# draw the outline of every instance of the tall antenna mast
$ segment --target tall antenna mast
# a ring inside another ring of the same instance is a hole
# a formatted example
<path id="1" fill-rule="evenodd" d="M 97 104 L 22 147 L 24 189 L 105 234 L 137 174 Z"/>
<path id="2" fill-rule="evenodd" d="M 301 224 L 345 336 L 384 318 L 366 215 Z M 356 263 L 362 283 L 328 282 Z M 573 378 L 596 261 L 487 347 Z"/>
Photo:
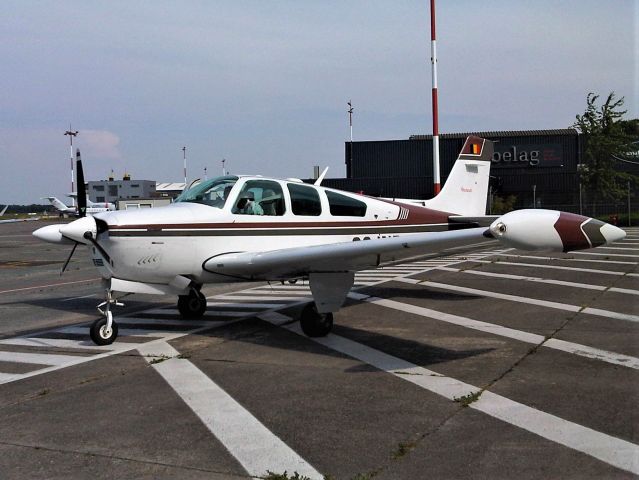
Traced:
<path id="1" fill-rule="evenodd" d="M 184 168 L 184 172 L 185 188 L 187 188 L 187 175 L 186 156 L 186 146 L 185 146 L 182 148 L 183 154 Z"/>
<path id="2" fill-rule="evenodd" d="M 437 68 L 436 45 L 435 10 L 435 0 L 430 0 L 431 40 L 432 85 L 432 105 L 433 127 L 433 169 L 434 195 L 437 195 L 441 189 L 440 180 L 439 157 L 439 141 L 438 118 L 438 106 L 437 83 Z"/>
<path id="3" fill-rule="evenodd" d="M 71 178 L 71 192 L 74 192 L 74 173 L 73 150 L 73 138 L 78 135 L 79 131 L 72 131 L 70 123 L 69 130 L 64 133 L 65 136 L 69 136 L 70 142 L 70 156 Z M 74 198 L 72 196 L 72 206 L 76 205 L 75 204 Z"/>
<path id="4" fill-rule="evenodd" d="M 352 168 L 352 163 L 353 143 L 353 124 L 352 119 L 354 108 L 353 110 L 352 104 L 352 100 L 349 100 L 347 103 L 349 107 L 348 111 L 349 115 L 350 136 L 349 157 L 350 164 L 351 166 L 348 168 Z"/>

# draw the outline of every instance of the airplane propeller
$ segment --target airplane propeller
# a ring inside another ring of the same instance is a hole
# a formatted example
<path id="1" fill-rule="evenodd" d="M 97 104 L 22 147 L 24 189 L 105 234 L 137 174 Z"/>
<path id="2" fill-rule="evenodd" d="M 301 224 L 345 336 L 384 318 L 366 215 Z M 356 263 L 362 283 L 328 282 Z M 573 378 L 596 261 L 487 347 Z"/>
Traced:
<path id="1" fill-rule="evenodd" d="M 81 240 L 87 240 L 100 252 L 107 262 L 111 261 L 110 257 L 104 249 L 97 241 L 97 235 L 107 230 L 107 225 L 105 222 L 86 216 L 87 201 L 83 170 L 80 152 L 79 149 L 76 154 L 76 160 L 77 182 L 78 187 L 77 196 L 77 206 L 79 219 L 66 225 L 59 226 L 58 232 L 46 232 L 50 235 L 54 235 L 74 242 L 73 247 L 61 270 L 60 275 L 62 275 L 68 266 L 78 244 L 86 242 Z"/>

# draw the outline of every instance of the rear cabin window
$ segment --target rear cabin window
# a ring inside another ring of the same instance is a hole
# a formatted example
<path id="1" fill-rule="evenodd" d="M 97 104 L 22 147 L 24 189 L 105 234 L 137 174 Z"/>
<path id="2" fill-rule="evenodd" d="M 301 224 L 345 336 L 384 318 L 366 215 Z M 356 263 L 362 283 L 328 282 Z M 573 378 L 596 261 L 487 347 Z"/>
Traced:
<path id="1" fill-rule="evenodd" d="M 354 216 L 363 217 L 366 213 L 366 204 L 363 202 L 344 195 L 329 191 L 325 191 L 327 196 L 330 208 L 331 215 L 336 216 Z"/>
<path id="2" fill-rule="evenodd" d="M 278 182 L 263 180 L 250 180 L 245 183 L 235 202 L 232 212 L 238 214 L 247 215 L 270 216 L 280 216 L 284 214 L 285 210 L 282 188 Z"/>
<path id="3" fill-rule="evenodd" d="M 286 184 L 291 197 L 292 207 L 292 211 L 294 215 L 305 216 L 317 216 L 321 215 L 321 204 L 319 194 L 315 188 L 307 186 L 292 184 Z"/>

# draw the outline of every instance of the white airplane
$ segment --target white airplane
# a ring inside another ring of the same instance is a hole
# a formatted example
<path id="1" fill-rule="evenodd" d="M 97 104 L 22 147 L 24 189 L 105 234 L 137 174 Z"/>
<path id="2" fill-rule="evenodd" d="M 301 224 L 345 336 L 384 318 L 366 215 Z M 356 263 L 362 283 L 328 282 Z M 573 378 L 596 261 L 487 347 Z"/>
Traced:
<path id="1" fill-rule="evenodd" d="M 0 219 L 0 224 L 5 223 L 14 223 L 28 221 L 33 221 L 41 219 L 39 218 L 41 217 L 32 216 L 28 218 L 26 218 Z M 4 215 L 7 210 L 9 205 L 6 205 L 0 212 L 0 218 Z M 28 214 L 31 215 L 35 215 L 33 214 Z"/>
<path id="2" fill-rule="evenodd" d="M 116 204 L 109 202 L 92 202 L 87 195 L 86 201 L 87 205 L 87 209 L 91 208 L 96 209 L 102 209 L 101 211 L 116 211 Z M 73 198 L 77 204 L 77 194 L 78 193 L 74 192 L 67 195 L 69 197 Z M 100 213 L 99 211 L 94 213 Z M 71 207 L 74 208 L 76 207 Z"/>
<path id="3" fill-rule="evenodd" d="M 97 345 L 111 344 L 117 336 L 118 328 L 111 311 L 119 293 L 173 294 L 178 296 L 178 310 L 184 318 L 197 318 L 203 315 L 207 306 L 205 296 L 199 291 L 204 284 L 243 281 L 290 281 L 307 278 L 314 301 L 301 310 L 301 328 L 308 336 L 324 336 L 332 330 L 334 312 L 339 310 L 353 284 L 355 272 L 412 258 L 450 254 L 451 248 L 498 242 L 505 246 L 531 250 L 568 251 L 595 247 L 622 239 L 626 235 L 623 230 L 597 220 L 569 213 L 540 209 L 514 211 L 501 216 L 485 217 L 489 172 L 493 150 L 493 142 L 469 136 L 441 192 L 422 206 L 369 197 L 291 180 L 283 180 L 252 176 L 223 176 L 204 181 L 181 194 L 172 205 L 146 210 L 106 212 L 65 224 L 45 226 L 32 234 L 45 242 L 74 244 L 63 271 L 78 244 L 86 245 L 93 261 L 104 281 L 107 300 L 97 307 L 103 315 L 90 328 L 90 336 Z M 78 162 L 78 185 L 83 186 L 82 164 Z"/>
<path id="4" fill-rule="evenodd" d="M 73 216 L 81 216 L 76 206 L 68 206 L 56 197 L 43 197 L 43 199 L 49 200 L 52 206 L 61 214 L 67 214 Z M 96 204 L 87 199 L 85 199 L 87 205 L 85 213 L 88 215 L 96 215 L 94 214 L 115 210 L 115 206 L 111 203 L 102 203 Z M 71 196 L 76 196 L 72 194 Z"/>

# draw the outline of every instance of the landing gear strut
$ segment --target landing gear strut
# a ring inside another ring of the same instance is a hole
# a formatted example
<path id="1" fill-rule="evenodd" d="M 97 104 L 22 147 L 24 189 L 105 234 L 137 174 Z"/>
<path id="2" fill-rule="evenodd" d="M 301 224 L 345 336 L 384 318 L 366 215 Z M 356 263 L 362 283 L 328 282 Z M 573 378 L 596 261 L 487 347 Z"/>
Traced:
<path id="1" fill-rule="evenodd" d="M 90 328 L 90 336 L 93 342 L 98 345 L 108 345 L 113 343 L 117 337 L 118 333 L 118 325 L 113 319 L 113 315 L 111 311 L 111 305 L 124 306 L 124 304 L 117 301 L 110 289 L 106 291 L 107 296 L 106 301 L 97 306 L 97 310 L 104 316 L 95 321 Z M 101 309 L 105 306 L 104 310 Z"/>
<path id="2" fill-rule="evenodd" d="M 325 313 L 319 313 L 315 304 L 316 303 L 307 304 L 302 311 L 300 317 L 300 324 L 303 331 L 308 337 L 322 337 L 327 335 L 332 330 L 333 324 L 333 315 L 331 312 Z"/>
<path id="3" fill-rule="evenodd" d="M 182 318 L 189 319 L 194 319 L 201 318 L 205 313 L 207 306 L 206 298 L 198 289 L 192 288 L 188 295 L 179 295 L 177 306 Z"/>

